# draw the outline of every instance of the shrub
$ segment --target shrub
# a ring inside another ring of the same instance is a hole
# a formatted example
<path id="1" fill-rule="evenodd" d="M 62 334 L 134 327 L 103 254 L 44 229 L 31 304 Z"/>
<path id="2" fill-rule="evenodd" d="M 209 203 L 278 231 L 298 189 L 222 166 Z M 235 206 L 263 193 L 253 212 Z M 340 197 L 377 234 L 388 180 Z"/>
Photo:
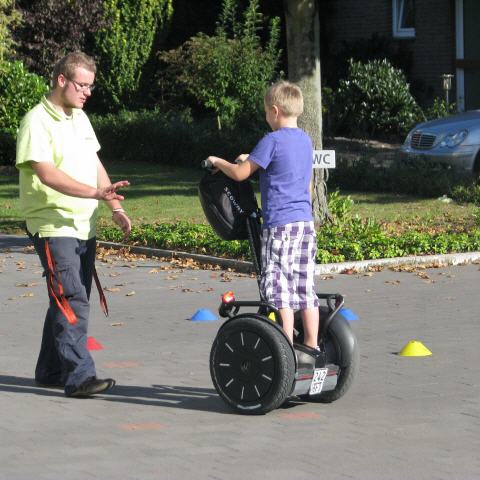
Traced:
<path id="1" fill-rule="evenodd" d="M 480 185 L 472 183 L 468 185 L 456 185 L 452 190 L 451 195 L 454 200 L 460 203 L 473 203 L 480 206 Z"/>
<path id="2" fill-rule="evenodd" d="M 401 70 L 396 69 L 386 60 L 376 60 L 363 64 L 359 62 L 350 61 L 348 79 L 341 80 L 335 96 L 335 122 L 338 129 L 343 132 L 355 136 L 388 137 L 405 135 L 411 127 L 417 123 L 420 118 L 421 111 L 411 94 L 404 75 Z"/>
<path id="3" fill-rule="evenodd" d="M 155 110 L 134 112 L 123 111 L 117 114 L 109 114 L 101 116 L 91 114 L 90 118 L 102 148 L 101 153 L 102 158 L 113 160 L 143 161 L 159 163 L 192 166 L 199 166 L 201 160 L 214 153 L 227 158 L 234 158 L 240 153 L 248 151 L 253 147 L 263 133 L 255 130 L 243 130 L 240 136 L 237 130 L 226 129 L 219 131 L 212 127 L 211 119 L 197 120 L 193 122 L 188 112 L 181 114 L 168 114 Z"/>
<path id="4" fill-rule="evenodd" d="M 456 185 L 461 185 L 467 180 L 464 176 L 443 165 L 433 165 L 426 161 L 417 161 L 410 163 L 398 158 L 387 163 L 378 165 L 371 162 L 367 157 L 354 161 L 346 161 L 337 158 L 337 167 L 330 172 L 329 187 L 345 190 L 381 192 L 389 192 L 403 194 L 411 194 L 419 196 L 434 197 L 445 194 L 449 194 Z"/>
<path id="5" fill-rule="evenodd" d="M 424 114 L 425 120 L 432 120 L 444 117 L 456 113 L 456 104 L 452 103 L 447 106 L 445 99 L 440 98 L 436 97 L 433 102 L 428 108 L 424 110 Z"/>
<path id="6" fill-rule="evenodd" d="M 237 19 L 237 0 L 224 0 L 222 13 L 214 36 L 199 34 L 177 49 L 161 53 L 158 57 L 167 65 L 158 80 L 160 87 L 167 91 L 162 95 L 181 95 L 186 93 L 192 96 L 206 109 L 216 113 L 219 129 L 223 124 L 231 126 L 241 118 L 257 118 L 261 106 L 266 85 L 274 78 L 281 52 L 277 48 L 279 37 L 279 18 L 274 18 L 270 24 L 268 41 L 264 46 L 259 36 L 263 22 L 263 16 L 258 10 L 258 0 L 250 0 L 243 14 L 243 23 Z"/>
<path id="7" fill-rule="evenodd" d="M 114 110 L 123 105 L 130 106 L 137 93 L 142 73 L 142 69 L 150 56 L 158 25 L 163 26 L 172 15 L 172 0 L 106 0 L 104 4 L 106 18 L 112 19 L 110 25 L 100 30 L 95 36 L 97 49 L 99 57 L 99 69 L 97 81 L 105 109 Z"/>
<path id="8" fill-rule="evenodd" d="M 14 157 L 15 137 L 21 119 L 25 114 L 29 110 L 35 105 L 48 90 L 47 85 L 41 77 L 27 71 L 21 62 L 17 61 L 13 62 L 5 62 L 0 65 L 0 144 L 2 147 L 0 150 L 0 163 L 8 163 L 12 161 Z"/>
<path id="9" fill-rule="evenodd" d="M 349 217 L 354 203 L 350 196 L 340 196 L 340 191 L 338 190 L 328 193 L 328 210 L 332 217 L 334 223 L 342 223 L 346 221 Z"/>
<path id="10" fill-rule="evenodd" d="M 480 230 L 476 229 L 469 233 L 459 233 L 451 232 L 434 234 L 412 231 L 396 235 L 390 235 L 383 231 L 380 225 L 370 219 L 364 220 L 354 218 L 341 225 L 337 224 L 324 225 L 317 233 L 317 262 L 321 263 L 397 257 L 411 255 L 441 254 L 453 252 L 474 251 L 480 249 Z M 248 241 L 221 241 L 209 225 L 193 225 L 186 222 L 177 223 L 145 224 L 134 226 L 129 241 L 135 245 L 141 245 L 157 248 L 199 253 L 238 259 L 250 259 Z M 122 234 L 116 227 L 106 227 L 99 230 L 98 239 L 110 241 L 122 242 Z"/>

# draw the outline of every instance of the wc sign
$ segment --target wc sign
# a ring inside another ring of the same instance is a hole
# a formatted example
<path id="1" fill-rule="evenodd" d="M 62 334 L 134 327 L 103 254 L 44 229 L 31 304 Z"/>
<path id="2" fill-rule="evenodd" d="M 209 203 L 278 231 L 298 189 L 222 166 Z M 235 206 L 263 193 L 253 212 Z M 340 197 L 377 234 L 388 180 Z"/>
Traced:
<path id="1" fill-rule="evenodd" d="M 335 168 L 335 150 L 313 150 L 313 168 L 321 168 L 328 169 Z"/>

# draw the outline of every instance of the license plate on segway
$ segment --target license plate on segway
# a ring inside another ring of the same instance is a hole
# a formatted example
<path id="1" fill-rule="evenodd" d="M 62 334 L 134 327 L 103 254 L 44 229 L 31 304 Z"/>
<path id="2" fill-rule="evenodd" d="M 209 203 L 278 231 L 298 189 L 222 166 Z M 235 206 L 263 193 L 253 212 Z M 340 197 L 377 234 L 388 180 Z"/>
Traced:
<path id="1" fill-rule="evenodd" d="M 323 387 L 324 381 L 326 377 L 328 372 L 328 368 L 320 368 L 314 370 L 313 380 L 312 381 L 309 392 L 310 395 L 313 395 L 321 393 Z"/>

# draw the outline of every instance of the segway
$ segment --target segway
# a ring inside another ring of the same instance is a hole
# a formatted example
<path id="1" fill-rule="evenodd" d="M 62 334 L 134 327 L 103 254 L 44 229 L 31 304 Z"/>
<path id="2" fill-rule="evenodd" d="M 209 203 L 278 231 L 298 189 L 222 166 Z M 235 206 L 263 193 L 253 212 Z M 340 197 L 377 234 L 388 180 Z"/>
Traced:
<path id="1" fill-rule="evenodd" d="M 339 294 L 316 294 L 323 304 L 320 308 L 321 329 L 319 333 L 320 353 L 303 346 L 303 327 L 299 311 L 295 313 L 294 345 L 289 341 L 282 328 L 281 318 L 278 309 L 263 298 L 260 287 L 261 265 L 261 215 L 251 183 L 247 180 L 243 182 L 235 182 L 220 172 L 211 174 L 211 163 L 204 159 L 201 166 L 208 171 L 199 183 L 199 198 L 207 219 L 218 236 L 225 240 L 248 240 L 260 294 L 260 300 L 237 300 L 232 292 L 223 294 L 218 314 L 226 320 L 218 331 L 210 352 L 210 372 L 215 389 L 224 401 L 236 412 L 249 415 L 264 414 L 279 407 L 290 397 L 297 396 L 303 400 L 328 403 L 343 397 L 353 382 L 359 366 L 359 351 L 357 341 L 347 318 L 351 312 L 344 309 L 344 297 Z M 247 313 L 244 309 L 254 309 Z"/>

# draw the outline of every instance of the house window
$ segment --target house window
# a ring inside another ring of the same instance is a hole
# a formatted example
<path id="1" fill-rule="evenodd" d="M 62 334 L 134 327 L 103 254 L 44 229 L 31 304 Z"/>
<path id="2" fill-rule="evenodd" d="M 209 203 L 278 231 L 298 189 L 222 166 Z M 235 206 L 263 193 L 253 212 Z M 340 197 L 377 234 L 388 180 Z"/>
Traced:
<path id="1" fill-rule="evenodd" d="M 397 38 L 415 38 L 415 0 L 393 0 L 392 4 L 393 14 L 393 36 Z"/>

